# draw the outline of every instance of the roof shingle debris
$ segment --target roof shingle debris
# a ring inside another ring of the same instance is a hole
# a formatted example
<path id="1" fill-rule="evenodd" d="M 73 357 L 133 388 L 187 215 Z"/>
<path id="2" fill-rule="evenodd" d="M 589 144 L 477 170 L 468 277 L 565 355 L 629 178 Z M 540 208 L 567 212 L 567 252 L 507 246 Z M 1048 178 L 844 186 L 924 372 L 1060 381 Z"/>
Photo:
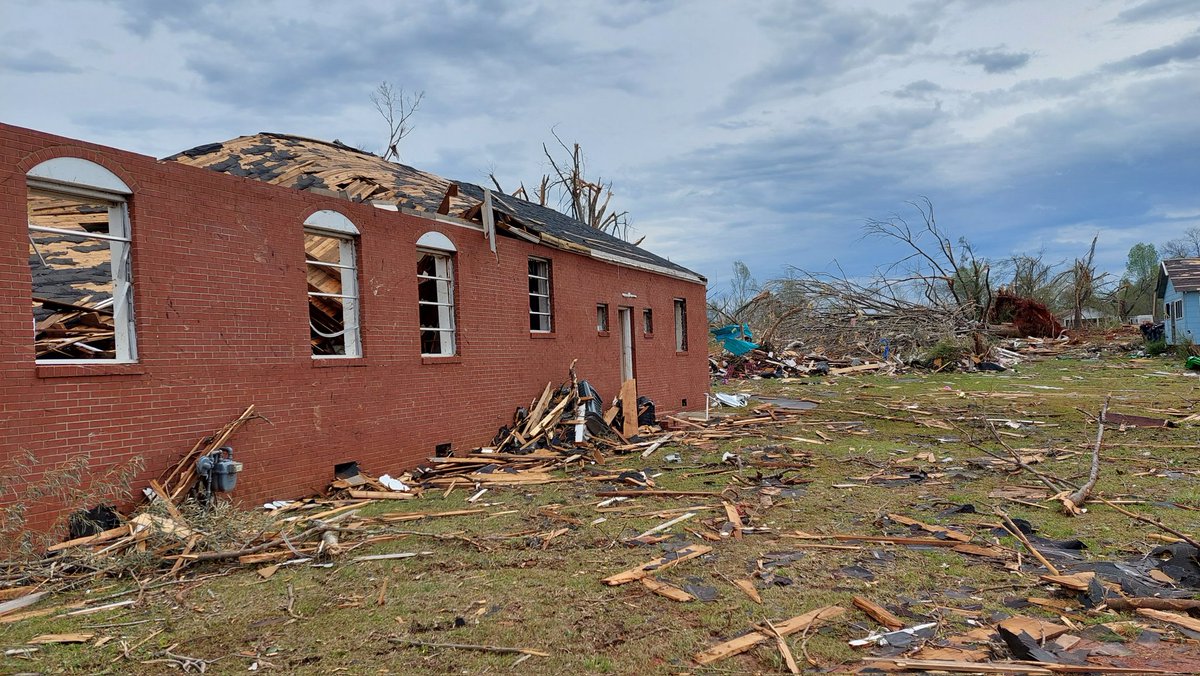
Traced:
<path id="1" fill-rule="evenodd" d="M 374 154 L 336 142 L 328 142 L 289 135 L 264 132 L 219 143 L 205 144 L 165 158 L 171 161 L 300 190 L 328 191 L 351 201 L 393 204 L 400 208 L 430 214 L 444 214 L 479 223 L 485 188 L 473 184 L 451 180 L 401 164 L 388 161 Z M 703 282 L 702 276 L 641 248 L 588 226 L 557 211 L 512 196 L 493 193 L 493 208 L 500 233 L 520 230 L 553 247 L 607 258 L 615 256 L 635 263 L 661 268 L 663 272 Z"/>
<path id="2" fill-rule="evenodd" d="M 1180 292 L 1187 292 L 1200 290 L 1200 258 L 1177 258 L 1162 261 L 1157 288 L 1157 293 L 1160 298 L 1165 291 L 1167 279 L 1171 281 L 1175 289 Z"/>

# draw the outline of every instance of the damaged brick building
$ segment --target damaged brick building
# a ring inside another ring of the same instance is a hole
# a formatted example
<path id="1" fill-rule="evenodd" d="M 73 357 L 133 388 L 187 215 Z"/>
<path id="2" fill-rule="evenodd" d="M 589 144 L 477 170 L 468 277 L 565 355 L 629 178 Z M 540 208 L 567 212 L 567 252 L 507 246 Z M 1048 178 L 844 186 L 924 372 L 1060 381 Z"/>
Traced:
<path id="1" fill-rule="evenodd" d="M 702 405 L 708 386 L 704 278 L 689 270 L 539 205 L 409 168 L 343 145 L 277 134 L 260 134 L 193 149 L 162 160 L 0 123 L 0 417 L 3 421 L 0 454 L 7 463 L 27 453 L 37 460 L 28 477 L 83 453 L 95 468 L 138 456 L 146 463 L 134 486 L 158 476 L 203 437 L 253 403 L 266 419 L 239 432 L 234 444 L 245 467 L 234 496 L 245 501 L 301 496 L 324 486 L 335 464 L 352 460 L 377 472 L 400 471 L 446 446 L 458 450 L 483 444 L 549 381 L 561 382 L 570 363 L 608 399 L 631 376 L 662 413 Z"/>

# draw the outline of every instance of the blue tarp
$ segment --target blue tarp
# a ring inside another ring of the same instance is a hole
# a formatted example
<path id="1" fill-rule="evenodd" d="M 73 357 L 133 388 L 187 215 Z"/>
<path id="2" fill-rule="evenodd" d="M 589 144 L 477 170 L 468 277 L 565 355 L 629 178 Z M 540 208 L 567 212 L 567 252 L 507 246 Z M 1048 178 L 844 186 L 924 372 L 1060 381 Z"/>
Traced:
<path id="1" fill-rule="evenodd" d="M 721 342 L 726 350 L 737 356 L 743 355 L 760 346 L 745 339 L 753 338 L 749 326 L 742 325 L 730 325 L 709 330 L 711 334 Z"/>

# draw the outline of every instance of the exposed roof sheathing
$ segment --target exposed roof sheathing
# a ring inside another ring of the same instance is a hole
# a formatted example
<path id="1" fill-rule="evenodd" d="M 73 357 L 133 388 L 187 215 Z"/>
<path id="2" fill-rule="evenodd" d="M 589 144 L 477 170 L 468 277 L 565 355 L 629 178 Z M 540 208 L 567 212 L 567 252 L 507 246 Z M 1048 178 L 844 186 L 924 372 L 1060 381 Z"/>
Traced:
<path id="1" fill-rule="evenodd" d="M 1188 292 L 1200 290 L 1200 258 L 1176 258 L 1162 261 L 1157 284 L 1157 296 L 1161 298 L 1165 292 L 1168 278 L 1178 292 Z"/>
<path id="2" fill-rule="evenodd" d="M 261 133 L 220 143 L 206 144 L 164 159 L 300 190 L 329 190 L 348 200 L 385 202 L 418 212 L 441 213 L 477 221 L 485 190 L 477 185 L 448 179 L 401 164 L 388 161 L 376 155 L 341 144 L 274 133 Z M 590 227 L 559 212 L 512 196 L 493 192 L 493 210 L 509 224 L 537 236 L 546 245 L 583 252 L 581 247 L 602 256 L 618 257 L 702 281 L 702 276 L 641 248 Z"/>

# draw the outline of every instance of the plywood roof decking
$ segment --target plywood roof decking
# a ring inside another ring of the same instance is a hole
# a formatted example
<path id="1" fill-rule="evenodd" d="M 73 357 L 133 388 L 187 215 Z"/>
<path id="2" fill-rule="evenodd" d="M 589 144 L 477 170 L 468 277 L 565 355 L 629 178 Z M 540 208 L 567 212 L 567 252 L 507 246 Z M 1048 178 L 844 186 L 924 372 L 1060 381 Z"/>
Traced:
<path id="1" fill-rule="evenodd" d="M 1200 290 L 1200 258 L 1176 258 L 1162 261 L 1157 286 L 1157 296 L 1162 297 L 1165 292 L 1167 279 L 1171 281 L 1175 289 L 1180 292 L 1187 292 Z"/>
<path id="2" fill-rule="evenodd" d="M 392 202 L 417 211 L 436 212 L 451 184 L 448 180 L 401 164 L 388 162 L 377 156 L 339 143 L 330 143 L 280 134 L 261 133 L 220 143 L 204 145 L 170 156 L 168 160 L 302 190 L 317 188 L 346 192 L 350 199 L 357 201 L 379 200 Z M 451 197 L 450 213 L 460 213 L 473 206 L 474 202 Z"/>
<path id="3" fill-rule="evenodd" d="M 485 190 L 474 184 L 446 179 L 345 145 L 274 133 L 260 133 L 220 143 L 206 144 L 164 159 L 233 175 L 246 177 L 299 190 L 324 189 L 344 193 L 350 200 L 387 202 L 420 212 L 437 213 L 444 199 L 448 199 L 449 215 L 476 218 Z M 541 237 L 544 243 L 569 250 L 581 248 L 659 267 L 704 281 L 700 275 L 630 243 L 599 231 L 554 210 L 508 195 L 494 194 L 493 209 L 519 227 Z M 448 191 L 458 194 L 447 198 Z"/>

